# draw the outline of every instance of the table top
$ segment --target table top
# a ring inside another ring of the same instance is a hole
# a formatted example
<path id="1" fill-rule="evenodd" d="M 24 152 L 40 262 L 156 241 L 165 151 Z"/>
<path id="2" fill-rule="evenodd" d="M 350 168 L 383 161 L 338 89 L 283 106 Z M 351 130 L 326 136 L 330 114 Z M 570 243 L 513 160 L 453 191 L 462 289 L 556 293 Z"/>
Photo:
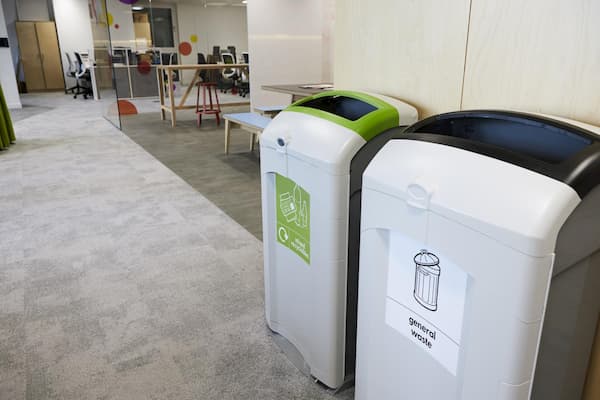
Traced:
<path id="1" fill-rule="evenodd" d="M 207 70 L 215 70 L 227 68 L 247 68 L 250 64 L 178 64 L 176 65 L 156 65 L 157 69 L 168 70 L 196 70 L 200 69 Z"/>
<path id="2" fill-rule="evenodd" d="M 303 83 L 305 84 L 297 84 L 275 85 L 264 85 L 260 87 L 265 90 L 289 94 L 301 96 L 305 96 L 305 97 L 320 93 L 324 91 L 333 89 L 333 85 L 330 83 L 321 83 L 309 84 Z M 323 88 L 326 84 L 328 87 Z"/>
<path id="3" fill-rule="evenodd" d="M 245 124 L 262 128 L 263 129 L 273 120 L 264 116 L 251 112 L 246 113 L 240 113 L 224 114 L 223 117 L 224 119 L 228 119 L 241 124 Z"/>

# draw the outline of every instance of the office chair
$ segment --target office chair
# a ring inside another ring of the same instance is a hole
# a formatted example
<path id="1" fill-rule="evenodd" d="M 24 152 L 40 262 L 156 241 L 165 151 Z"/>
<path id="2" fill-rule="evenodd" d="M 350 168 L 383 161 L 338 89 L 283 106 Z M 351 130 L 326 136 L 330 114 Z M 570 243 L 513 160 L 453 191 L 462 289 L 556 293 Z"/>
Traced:
<path id="1" fill-rule="evenodd" d="M 83 93 L 83 89 L 80 85 L 78 80 L 76 77 L 77 67 L 73 61 L 69 53 L 65 52 L 69 67 L 67 72 L 65 73 L 65 77 L 75 79 L 76 85 L 65 89 L 65 94 L 73 94 L 75 95 Z"/>
<path id="2" fill-rule="evenodd" d="M 91 75 L 89 69 L 83 64 L 82 59 L 80 53 L 75 52 L 76 63 L 77 69 L 75 75 L 78 83 L 81 87 L 81 92 L 76 92 L 73 97 L 76 98 L 79 94 L 83 94 L 84 99 L 88 99 L 88 96 L 93 96 L 93 91 L 91 81 Z"/>
<path id="3" fill-rule="evenodd" d="M 207 71 L 208 75 L 208 76 L 207 80 L 211 82 L 219 82 L 221 78 L 221 71 L 219 70 L 211 70 Z M 206 55 L 206 60 L 208 64 L 216 64 L 221 61 L 220 56 L 220 54 L 218 57 L 211 54 Z"/>
<path id="4" fill-rule="evenodd" d="M 250 92 L 249 77 L 249 65 L 245 70 L 241 68 L 241 76 L 239 84 L 239 95 L 245 98 Z M 249 53 L 247 52 L 242 52 L 242 60 L 244 64 L 249 64 Z"/>
<path id="5" fill-rule="evenodd" d="M 239 78 L 238 72 L 233 68 L 224 68 L 221 73 L 221 79 L 219 83 L 219 89 L 224 93 L 231 89 L 232 94 L 237 93 L 236 82 Z M 233 55 L 230 53 L 222 53 L 221 58 L 224 64 L 234 64 L 235 62 Z"/>
<path id="6" fill-rule="evenodd" d="M 203 53 L 197 53 L 197 64 L 207 64 L 206 59 Z M 208 81 L 208 71 L 206 70 L 201 70 L 199 74 L 200 77 L 203 83 Z"/>
<path id="7" fill-rule="evenodd" d="M 219 58 L 221 53 L 220 46 L 213 46 L 213 50 L 212 55 L 218 58 Z"/>
<path id="8" fill-rule="evenodd" d="M 234 46 L 227 46 L 228 52 L 233 55 L 234 63 L 237 59 L 236 54 L 236 47 Z"/>
<path id="9" fill-rule="evenodd" d="M 178 64 L 178 60 L 177 53 L 173 53 L 165 52 L 166 53 L 161 53 L 161 61 L 162 65 L 174 65 Z M 179 79 L 179 71 L 177 70 L 173 70 L 172 72 L 171 70 L 173 81 L 178 83 Z M 163 72 L 165 82 L 167 82 L 167 73 Z"/>

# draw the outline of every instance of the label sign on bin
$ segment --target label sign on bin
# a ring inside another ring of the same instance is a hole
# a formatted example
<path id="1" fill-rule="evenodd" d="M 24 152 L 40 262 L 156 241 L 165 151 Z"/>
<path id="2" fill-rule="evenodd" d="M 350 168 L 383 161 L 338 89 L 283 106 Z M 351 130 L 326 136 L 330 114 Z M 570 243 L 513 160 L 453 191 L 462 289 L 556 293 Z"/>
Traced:
<path id="1" fill-rule="evenodd" d="M 300 186 L 290 179 L 279 174 L 276 174 L 276 189 L 277 221 L 277 230 L 276 234 L 278 242 L 291 250 L 299 256 L 308 264 L 310 264 L 310 195 Z"/>
<path id="2" fill-rule="evenodd" d="M 468 276 L 464 271 L 437 252 L 427 249 L 425 245 L 398 233 L 391 233 L 390 238 L 390 248 L 385 320 L 387 324 L 401 333 L 441 364 L 455 376 L 457 371 L 466 296 Z"/>

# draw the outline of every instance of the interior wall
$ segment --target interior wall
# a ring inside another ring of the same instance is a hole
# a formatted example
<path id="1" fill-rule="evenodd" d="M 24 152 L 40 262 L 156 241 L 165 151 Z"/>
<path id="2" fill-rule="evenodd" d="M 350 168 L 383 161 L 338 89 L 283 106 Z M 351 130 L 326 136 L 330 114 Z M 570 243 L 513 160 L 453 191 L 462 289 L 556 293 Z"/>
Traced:
<path id="1" fill-rule="evenodd" d="M 248 50 L 248 32 L 246 7 L 223 6 L 219 7 L 212 6 L 204 7 L 200 4 L 182 3 L 177 6 L 179 38 L 181 42 L 189 42 L 192 47 L 192 52 L 187 56 L 180 55 L 183 64 L 197 64 L 197 53 L 212 54 L 213 46 L 218 45 L 223 49 L 230 45 L 236 46 L 236 54 L 241 58 L 241 53 Z M 189 82 L 194 72 L 184 70 L 184 81 Z"/>
<path id="2" fill-rule="evenodd" d="M 3 92 L 6 98 L 7 106 L 10 108 L 22 108 L 18 91 L 15 71 L 11 52 L 11 48 L 0 47 L 0 83 L 2 86 Z M 0 37 L 7 37 L 8 33 L 5 21 L 3 7 L 0 6 Z"/>
<path id="3" fill-rule="evenodd" d="M 463 102 L 463 108 L 510 108 L 552 114 L 582 121 L 600 126 L 600 2 L 585 0 L 532 0 L 528 1 L 510 0 L 497 1 L 487 0 L 473 0 Z"/>
<path id="4" fill-rule="evenodd" d="M 12 57 L 13 67 L 15 71 L 17 70 L 19 58 L 19 53 L 18 40 L 16 30 L 17 13 L 16 0 L 0 0 L 1 5 L 3 9 L 10 49 L 10 52 Z M 20 73 L 20 79 L 23 79 L 21 71 Z"/>
<path id="5" fill-rule="evenodd" d="M 423 116 L 461 109 L 484 108 L 504 108 L 546 113 L 600 125 L 600 47 L 597 39 L 600 35 L 600 2 L 585 0 L 535 0 L 524 2 L 517 0 L 451 0 L 447 1 L 379 0 L 376 7 L 370 0 L 337 0 L 336 37 L 345 39 L 336 41 L 334 81 L 337 87 L 367 88 L 401 98 L 415 105 Z"/>
<path id="6" fill-rule="evenodd" d="M 337 88 L 370 90 L 403 99 L 418 108 L 421 116 L 458 109 L 460 105 L 469 12 L 469 0 L 450 0 L 441 2 L 434 0 L 379 0 L 376 7 L 370 0 L 337 0 L 335 35 L 337 39 L 335 45 L 335 64 L 334 83 Z"/>
<path id="7" fill-rule="evenodd" d="M 106 0 L 107 11 L 111 17 L 109 17 L 110 27 L 110 37 L 112 47 L 128 47 L 136 51 L 136 46 L 133 19 L 131 5 L 123 3 L 118 0 Z"/>
<path id="8" fill-rule="evenodd" d="M 326 0 L 328 1 L 322 1 L 323 13 L 321 21 L 322 27 L 322 82 L 333 82 L 334 58 L 335 46 L 334 48 L 335 40 L 335 22 L 336 6 L 335 1 Z"/>
<path id="9" fill-rule="evenodd" d="M 252 107 L 267 105 L 285 105 L 290 103 L 291 96 L 262 90 L 260 86 L 271 84 L 314 83 L 327 82 L 331 77 L 331 58 L 327 56 L 327 49 L 331 49 L 333 37 L 331 28 L 335 13 L 334 0 L 279 0 L 275 2 L 267 0 L 250 0 L 247 7 L 248 17 L 248 43 L 251 67 L 250 73 L 251 99 Z"/>
<path id="10" fill-rule="evenodd" d="M 52 20 L 51 13 L 49 9 L 49 0 L 17 0 L 16 2 L 18 17 L 19 21 L 45 21 Z M 63 0 L 56 0 L 57 3 Z"/>
<path id="11" fill-rule="evenodd" d="M 63 71 L 69 71 L 69 64 L 65 54 L 68 52 L 74 60 L 73 55 L 74 52 L 90 52 L 93 48 L 93 41 L 89 11 L 88 0 L 54 0 L 53 7 L 61 54 L 61 58 L 63 66 Z M 75 84 L 74 80 L 65 78 L 65 84 L 69 87 Z"/>

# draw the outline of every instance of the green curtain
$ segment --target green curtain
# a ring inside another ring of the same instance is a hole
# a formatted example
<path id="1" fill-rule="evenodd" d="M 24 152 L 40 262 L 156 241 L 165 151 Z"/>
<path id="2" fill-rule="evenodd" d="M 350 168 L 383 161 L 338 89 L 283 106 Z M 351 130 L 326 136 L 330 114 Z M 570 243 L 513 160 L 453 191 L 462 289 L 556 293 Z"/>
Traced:
<path id="1" fill-rule="evenodd" d="M 0 86 L 0 150 L 8 148 L 16 140 L 13 127 L 12 122 L 6 101 L 1 84 Z"/>

